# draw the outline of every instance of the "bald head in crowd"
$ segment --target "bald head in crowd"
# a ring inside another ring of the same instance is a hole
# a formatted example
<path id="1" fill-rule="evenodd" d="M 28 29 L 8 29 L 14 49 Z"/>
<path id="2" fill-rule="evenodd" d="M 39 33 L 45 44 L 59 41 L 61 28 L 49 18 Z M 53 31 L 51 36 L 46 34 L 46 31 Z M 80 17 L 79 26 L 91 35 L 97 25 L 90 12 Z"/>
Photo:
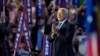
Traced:
<path id="1" fill-rule="evenodd" d="M 59 8 L 57 12 L 57 19 L 58 21 L 62 21 L 66 19 L 68 16 L 68 9 L 64 8 Z"/>

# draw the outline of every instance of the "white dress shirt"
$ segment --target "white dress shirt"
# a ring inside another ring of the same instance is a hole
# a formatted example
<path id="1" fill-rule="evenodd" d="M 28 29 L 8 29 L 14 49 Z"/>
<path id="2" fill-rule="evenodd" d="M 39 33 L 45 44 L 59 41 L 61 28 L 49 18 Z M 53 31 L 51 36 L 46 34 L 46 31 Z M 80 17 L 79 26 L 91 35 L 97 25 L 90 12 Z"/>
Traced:
<path id="1" fill-rule="evenodd" d="M 58 25 L 57 26 L 57 27 L 59 30 L 67 19 L 66 19 L 62 21 L 59 21 Z"/>

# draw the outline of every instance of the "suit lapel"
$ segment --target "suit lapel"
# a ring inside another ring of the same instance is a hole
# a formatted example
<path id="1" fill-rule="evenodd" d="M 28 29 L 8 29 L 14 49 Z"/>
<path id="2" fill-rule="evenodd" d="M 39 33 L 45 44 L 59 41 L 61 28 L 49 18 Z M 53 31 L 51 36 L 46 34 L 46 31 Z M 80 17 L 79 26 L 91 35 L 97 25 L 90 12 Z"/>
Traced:
<path id="1" fill-rule="evenodd" d="M 60 29 L 60 30 L 67 27 L 66 24 L 68 24 L 68 23 L 67 19 L 63 24 L 61 28 Z"/>

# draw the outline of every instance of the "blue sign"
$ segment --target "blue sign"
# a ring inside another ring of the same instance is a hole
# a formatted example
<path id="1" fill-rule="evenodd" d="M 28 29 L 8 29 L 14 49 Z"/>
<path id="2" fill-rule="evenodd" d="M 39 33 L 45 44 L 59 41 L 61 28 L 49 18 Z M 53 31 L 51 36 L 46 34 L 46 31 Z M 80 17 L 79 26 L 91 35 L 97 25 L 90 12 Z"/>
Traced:
<path id="1" fill-rule="evenodd" d="M 47 37 L 48 39 L 48 35 L 44 35 L 43 40 L 43 56 L 51 56 L 52 46 L 51 47 L 52 44 L 48 42 Z"/>

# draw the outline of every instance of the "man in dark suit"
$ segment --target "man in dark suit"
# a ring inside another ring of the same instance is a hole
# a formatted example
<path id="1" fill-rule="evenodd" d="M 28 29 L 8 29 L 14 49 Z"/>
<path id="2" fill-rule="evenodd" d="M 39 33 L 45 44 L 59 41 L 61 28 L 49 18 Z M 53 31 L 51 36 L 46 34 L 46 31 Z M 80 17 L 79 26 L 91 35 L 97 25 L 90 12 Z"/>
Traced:
<path id="1" fill-rule="evenodd" d="M 51 32 L 48 37 L 48 41 L 51 42 L 53 42 L 53 47 L 52 56 L 74 56 L 72 44 L 72 41 L 75 29 L 74 25 L 68 22 L 68 10 L 65 8 L 59 8 L 57 14 L 57 22 L 52 24 L 52 28 Z"/>

